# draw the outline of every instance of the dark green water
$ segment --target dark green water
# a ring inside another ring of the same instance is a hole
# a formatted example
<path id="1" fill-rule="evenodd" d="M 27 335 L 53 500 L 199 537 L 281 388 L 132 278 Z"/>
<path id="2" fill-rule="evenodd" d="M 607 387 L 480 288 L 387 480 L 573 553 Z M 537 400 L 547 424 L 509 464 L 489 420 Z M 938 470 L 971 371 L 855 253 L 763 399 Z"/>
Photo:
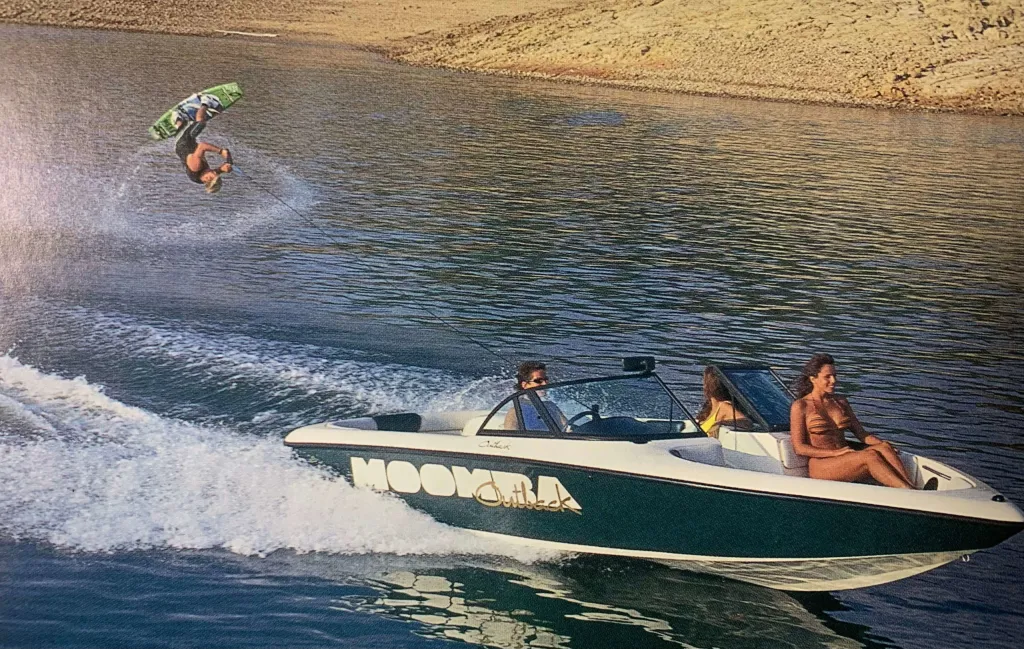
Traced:
<path id="1" fill-rule="evenodd" d="M 1024 120 L 908 114 L 653 95 L 401 68 L 348 50 L 236 41 L 0 27 L 0 142 L 8 155 L 0 168 L 0 495 L 0 644 L 7 646 L 459 646 L 467 643 L 498 647 L 1017 647 L 1022 637 L 1019 586 L 1024 545 L 1020 539 L 917 578 L 863 591 L 802 598 L 641 564 L 573 559 L 553 562 L 449 530 L 387 498 L 356 491 L 290 457 L 279 441 L 293 426 L 333 418 L 406 410 L 490 406 L 505 390 L 511 366 L 525 357 L 545 358 L 559 378 L 613 371 L 621 354 L 650 352 L 693 405 L 704 362 L 768 361 L 790 377 L 814 350 L 837 356 L 843 389 L 869 429 L 975 474 L 1021 504 L 1024 254 Z M 213 122 L 205 137 L 230 146 L 241 169 L 215 197 L 186 181 L 168 143 L 146 141 L 145 130 L 167 107 L 191 91 L 238 79 L 247 97 Z M 196 51 L 209 52 L 209 65 L 185 66 Z"/>

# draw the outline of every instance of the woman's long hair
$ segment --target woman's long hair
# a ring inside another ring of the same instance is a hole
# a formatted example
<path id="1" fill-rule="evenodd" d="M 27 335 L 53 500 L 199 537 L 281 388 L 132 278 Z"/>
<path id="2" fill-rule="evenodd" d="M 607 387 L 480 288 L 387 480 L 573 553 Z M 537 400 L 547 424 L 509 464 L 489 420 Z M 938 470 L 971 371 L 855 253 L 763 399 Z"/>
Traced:
<path id="1" fill-rule="evenodd" d="M 831 355 L 823 353 L 815 353 L 803 367 L 801 371 L 801 375 L 793 382 L 792 388 L 797 398 L 802 398 L 811 392 L 813 388 L 810 378 L 817 376 L 823 366 L 828 365 L 835 365 L 835 361 Z"/>
<path id="2" fill-rule="evenodd" d="M 712 407 L 712 397 L 719 401 L 730 401 L 730 394 L 714 372 L 711 367 L 706 367 L 703 373 L 703 391 L 704 401 L 700 410 L 697 414 L 698 423 L 704 421 L 710 414 Z"/>

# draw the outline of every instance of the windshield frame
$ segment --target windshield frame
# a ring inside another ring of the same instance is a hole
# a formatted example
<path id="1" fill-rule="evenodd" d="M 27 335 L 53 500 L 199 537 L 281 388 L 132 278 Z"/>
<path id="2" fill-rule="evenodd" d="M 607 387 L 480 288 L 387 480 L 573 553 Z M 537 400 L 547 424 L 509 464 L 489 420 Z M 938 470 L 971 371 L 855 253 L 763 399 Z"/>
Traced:
<path id="1" fill-rule="evenodd" d="M 661 439 L 675 439 L 691 437 L 705 437 L 691 412 L 655 372 L 644 372 L 600 377 L 595 377 L 554 382 L 535 387 L 517 390 L 497 404 L 485 418 L 477 432 L 477 436 L 538 438 L 615 441 L 631 441 L 639 443 Z M 679 409 L 681 428 L 679 432 L 667 433 L 653 433 L 649 435 L 598 435 L 562 430 L 553 419 L 537 393 L 549 390 L 579 385 L 653 378 L 670 400 L 673 406 Z M 527 398 L 534 407 L 538 408 L 538 413 L 548 428 L 548 431 L 526 430 L 521 427 L 515 430 L 487 427 L 494 419 L 502 417 L 499 413 L 511 402 L 516 411 L 518 421 L 523 421 L 520 405 L 521 398 Z M 693 433 L 682 432 L 688 421 L 697 432 Z"/>
<path id="2" fill-rule="evenodd" d="M 774 432 L 786 432 L 790 430 L 789 422 L 775 424 L 771 424 L 766 417 L 755 405 L 753 401 L 730 377 L 730 372 L 761 372 L 772 378 L 781 392 L 790 398 L 790 408 L 796 397 L 790 388 L 771 366 L 760 364 L 710 365 L 738 405 L 765 431 Z"/>

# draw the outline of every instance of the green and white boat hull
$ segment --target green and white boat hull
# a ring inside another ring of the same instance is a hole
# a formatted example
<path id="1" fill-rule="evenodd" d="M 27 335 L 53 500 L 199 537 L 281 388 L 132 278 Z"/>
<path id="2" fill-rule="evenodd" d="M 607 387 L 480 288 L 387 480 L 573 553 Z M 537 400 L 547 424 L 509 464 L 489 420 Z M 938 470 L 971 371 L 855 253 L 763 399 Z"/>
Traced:
<path id="1" fill-rule="evenodd" d="M 998 494 L 979 482 L 970 488 L 946 491 L 910 491 L 762 473 L 684 459 L 705 456 L 719 442 L 709 438 L 652 441 L 641 445 L 630 442 L 504 438 L 498 441 L 452 434 L 368 431 L 323 424 L 293 431 L 285 442 L 305 456 L 339 471 L 356 485 L 393 492 L 442 523 L 507 540 L 562 551 L 635 557 L 785 590 L 836 590 L 880 584 L 922 572 L 998 543 L 1024 528 L 1024 518 L 1013 504 L 992 500 Z M 932 461 L 930 465 L 955 474 L 954 470 Z"/>
<path id="2" fill-rule="evenodd" d="M 983 482 L 937 461 L 901 451 L 900 456 L 916 490 L 807 478 L 807 458 L 795 454 L 787 431 L 790 396 L 766 367 L 726 369 L 724 377 L 750 389 L 731 394 L 752 419 L 751 431 L 720 427 L 717 438 L 706 437 L 669 389 L 653 372 L 653 359 L 641 375 L 579 380 L 519 391 L 490 411 L 384 415 L 308 426 L 291 432 L 284 441 L 301 455 L 344 475 L 354 486 L 391 492 L 440 522 L 487 536 L 559 551 L 635 557 L 784 590 L 839 590 L 880 584 L 920 573 L 999 543 L 1024 529 L 1024 513 Z"/>

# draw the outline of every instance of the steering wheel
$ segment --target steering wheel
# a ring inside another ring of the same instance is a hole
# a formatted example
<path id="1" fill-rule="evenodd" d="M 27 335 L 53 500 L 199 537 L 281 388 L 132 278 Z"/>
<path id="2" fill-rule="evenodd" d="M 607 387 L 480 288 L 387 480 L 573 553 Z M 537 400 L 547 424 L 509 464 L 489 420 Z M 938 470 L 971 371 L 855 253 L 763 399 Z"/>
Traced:
<path id="1" fill-rule="evenodd" d="M 579 412 L 567 421 L 565 427 L 565 432 L 574 432 L 573 426 L 580 420 L 586 417 L 590 417 L 594 421 L 600 420 L 600 416 L 597 407 L 595 406 L 589 409 Z"/>

